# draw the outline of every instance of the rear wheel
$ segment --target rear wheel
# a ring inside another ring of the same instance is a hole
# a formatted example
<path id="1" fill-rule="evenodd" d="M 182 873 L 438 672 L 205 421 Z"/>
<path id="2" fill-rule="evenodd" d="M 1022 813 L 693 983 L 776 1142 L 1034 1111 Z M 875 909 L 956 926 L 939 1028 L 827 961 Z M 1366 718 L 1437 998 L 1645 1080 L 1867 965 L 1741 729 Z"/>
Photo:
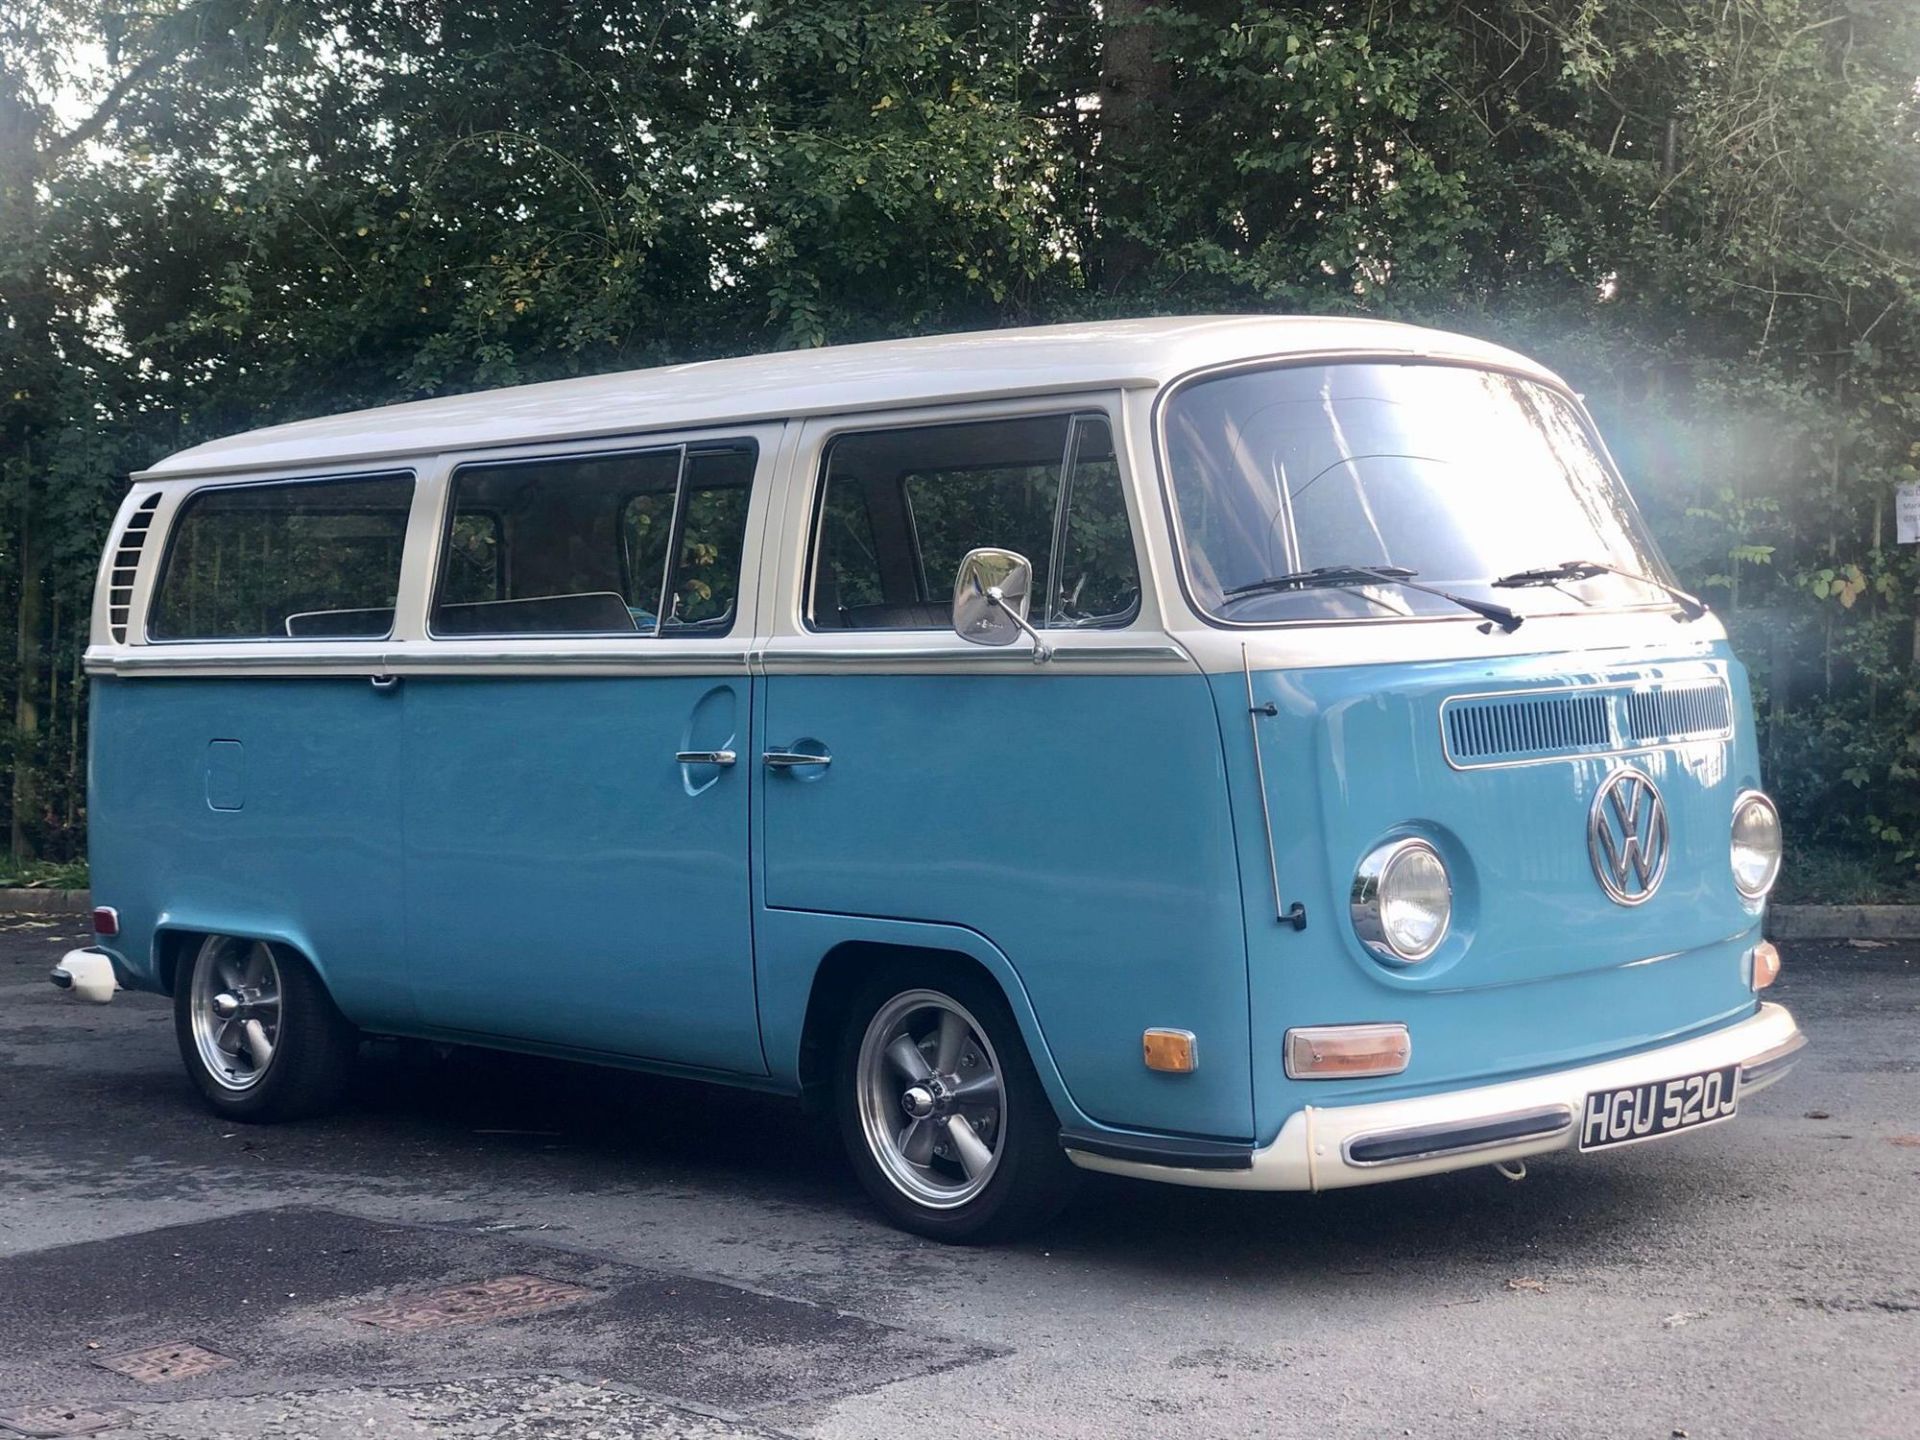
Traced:
<path id="1" fill-rule="evenodd" d="M 174 987 L 176 1036 L 187 1070 L 212 1110 L 231 1120 L 267 1122 L 300 1118 L 324 1112 L 338 1102 L 349 1080 L 358 1038 L 310 968 L 296 954 L 268 942 L 210 935 L 183 967 Z"/>
<path id="2" fill-rule="evenodd" d="M 996 988 L 959 969 L 930 965 L 879 977 L 862 989 L 852 1006 L 837 1057 L 836 1100 L 843 1143 L 867 1191 L 894 1223 L 913 1232 L 952 1242 L 981 1242 L 1012 1237 L 1048 1220 L 1069 1199 L 1077 1173 L 1058 1145 L 1058 1121 L 1039 1082 L 1011 1013 Z"/>

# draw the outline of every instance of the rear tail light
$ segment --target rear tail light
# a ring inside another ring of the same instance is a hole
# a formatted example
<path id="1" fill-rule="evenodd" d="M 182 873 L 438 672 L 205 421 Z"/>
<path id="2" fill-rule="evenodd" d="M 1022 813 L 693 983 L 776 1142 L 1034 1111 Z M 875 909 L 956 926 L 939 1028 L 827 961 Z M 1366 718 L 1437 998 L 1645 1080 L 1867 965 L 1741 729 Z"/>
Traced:
<path id="1" fill-rule="evenodd" d="M 96 935 L 109 938 L 117 936 L 120 932 L 120 924 L 117 910 L 112 907 L 95 907 L 92 912 L 92 928 Z"/>

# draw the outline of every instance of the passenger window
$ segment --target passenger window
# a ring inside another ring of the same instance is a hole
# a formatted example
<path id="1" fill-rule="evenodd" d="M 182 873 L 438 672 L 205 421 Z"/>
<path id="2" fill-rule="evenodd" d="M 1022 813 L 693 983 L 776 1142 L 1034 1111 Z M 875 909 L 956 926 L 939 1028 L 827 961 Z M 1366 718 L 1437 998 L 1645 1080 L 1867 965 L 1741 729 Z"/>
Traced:
<path id="1" fill-rule="evenodd" d="M 970 549 L 992 545 L 1024 554 L 1034 566 L 1033 624 L 1064 626 L 1127 623 L 1138 605 L 1138 575 L 1109 425 L 1104 417 L 1055 415 L 842 435 L 828 450 L 820 500 L 810 596 L 810 624 L 817 629 L 948 629 L 952 589 L 959 562 Z M 1062 584 L 1051 583 L 1057 558 Z M 1064 476 L 1069 504 L 1060 504 Z"/>
<path id="2" fill-rule="evenodd" d="M 756 451 L 745 445 L 664 450 L 459 467 L 453 478 L 449 526 L 431 629 L 438 636 L 555 634 L 677 637 L 730 632 L 737 607 L 741 555 Z"/>
<path id="3" fill-rule="evenodd" d="M 1076 424 L 1058 572 L 1047 622 L 1052 627 L 1123 625 L 1137 612 L 1140 595 L 1139 571 L 1109 422 L 1102 416 L 1082 416 Z"/>
<path id="4" fill-rule="evenodd" d="M 383 638 L 390 633 L 414 484 L 410 474 L 392 474 L 333 481 L 305 481 L 204 489 L 188 497 L 179 510 L 148 622 L 148 635 L 155 640 L 305 638 Z"/>
<path id="5" fill-rule="evenodd" d="M 500 517 L 480 510 L 456 516 L 448 541 L 445 592 L 449 600 L 474 602 L 497 596 L 504 582 Z"/>
<path id="6" fill-rule="evenodd" d="M 737 605 L 742 546 L 755 457 L 741 450 L 690 453 L 682 538 L 674 574 L 674 592 L 668 620 L 672 626 L 706 629 L 727 625 Z"/>

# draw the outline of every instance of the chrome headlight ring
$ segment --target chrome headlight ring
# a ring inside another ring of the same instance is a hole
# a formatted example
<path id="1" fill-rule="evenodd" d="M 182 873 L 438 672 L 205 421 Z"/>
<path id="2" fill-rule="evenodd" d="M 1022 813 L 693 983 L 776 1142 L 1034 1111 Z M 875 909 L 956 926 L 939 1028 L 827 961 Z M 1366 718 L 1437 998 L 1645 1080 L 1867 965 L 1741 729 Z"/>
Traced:
<path id="1" fill-rule="evenodd" d="M 1736 796 L 1730 824 L 1730 865 L 1735 886 L 1742 898 L 1752 903 L 1764 900 L 1777 881 L 1783 855 L 1782 830 L 1777 806 L 1763 791 L 1747 789 Z"/>
<path id="2" fill-rule="evenodd" d="M 1377 957 L 1395 965 L 1411 965 L 1427 959 L 1438 949 L 1448 932 L 1451 918 L 1452 889 L 1450 875 L 1437 850 L 1424 839 L 1404 838 L 1377 846 L 1361 862 L 1355 873 L 1350 898 L 1350 913 L 1356 933 Z"/>

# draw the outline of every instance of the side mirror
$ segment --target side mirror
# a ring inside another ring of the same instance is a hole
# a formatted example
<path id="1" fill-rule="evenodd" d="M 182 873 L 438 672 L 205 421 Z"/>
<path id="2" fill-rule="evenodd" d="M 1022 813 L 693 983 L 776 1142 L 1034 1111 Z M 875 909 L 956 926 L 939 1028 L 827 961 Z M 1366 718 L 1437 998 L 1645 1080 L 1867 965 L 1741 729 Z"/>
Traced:
<path id="1" fill-rule="evenodd" d="M 1050 659 L 1052 651 L 1028 620 L 1032 586 L 1032 565 L 1024 556 L 1000 548 L 977 548 L 965 554 L 958 568 L 953 592 L 952 627 L 961 638 L 975 644 L 996 647 L 1012 644 L 1023 634 L 1033 642 L 1033 660 L 1037 665 Z"/>

